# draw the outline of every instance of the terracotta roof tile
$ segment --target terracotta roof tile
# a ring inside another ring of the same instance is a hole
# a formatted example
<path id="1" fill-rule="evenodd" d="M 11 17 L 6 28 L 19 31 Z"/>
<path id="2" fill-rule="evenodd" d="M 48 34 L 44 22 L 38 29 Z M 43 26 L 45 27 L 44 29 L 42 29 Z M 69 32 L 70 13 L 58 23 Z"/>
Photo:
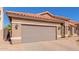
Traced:
<path id="1" fill-rule="evenodd" d="M 41 16 L 38 14 L 31 14 L 20 12 L 7 11 L 6 13 L 9 14 L 13 14 L 22 16 L 33 17 L 34 18 L 43 19 L 51 21 L 56 21 L 60 22 L 59 18 L 60 19 L 62 19 L 69 22 L 73 24 L 78 24 L 78 23 L 73 21 L 70 19 L 66 18 L 62 16 L 58 16 L 52 15 L 52 18 L 48 17 Z M 50 13 L 48 12 L 44 12 L 41 14 L 46 13 Z"/>
<path id="2" fill-rule="evenodd" d="M 52 16 L 53 14 L 47 11 L 40 13 L 37 15 L 41 15 L 48 14 Z"/>
<path id="3" fill-rule="evenodd" d="M 49 21 L 53 21 L 62 22 L 60 20 L 48 17 L 41 16 L 36 14 L 31 14 L 20 12 L 7 11 L 6 13 L 9 14 L 13 14 L 23 16 L 36 18 L 40 19 L 44 19 Z"/>
<path id="4" fill-rule="evenodd" d="M 68 21 L 73 24 L 78 24 L 79 22 L 77 22 L 72 20 Z"/>
<path id="5" fill-rule="evenodd" d="M 58 16 L 54 15 L 47 11 L 45 12 L 39 13 L 39 15 L 48 14 L 51 16 L 53 17 L 51 18 L 62 19 L 66 21 L 69 21 L 70 19 L 62 16 Z"/>
<path id="6" fill-rule="evenodd" d="M 69 23 L 69 25 L 76 26 L 78 23 L 79 25 L 79 22 L 75 22 L 77 21 L 70 20 Z"/>
<path id="7" fill-rule="evenodd" d="M 26 16 L 27 16 L 31 17 L 29 16 L 34 17 L 47 19 L 52 19 L 49 17 L 45 17 L 41 16 L 38 14 L 27 14 L 22 12 L 18 12 L 8 11 L 7 13 L 19 15 Z M 66 18 L 62 16 L 56 16 L 52 15 L 53 18 L 59 19 L 63 19 L 67 21 L 71 19 Z M 43 13 L 47 13 L 49 12 L 45 12 Z"/>
<path id="8" fill-rule="evenodd" d="M 13 14 L 23 16 L 31 17 L 41 19 L 45 19 L 46 21 L 46 19 L 50 21 L 59 21 L 57 22 L 61 21 L 58 19 L 62 19 L 69 22 L 70 25 L 75 26 L 75 24 L 79 24 L 79 22 L 72 21 L 71 19 L 66 18 L 62 16 L 58 16 L 52 15 L 52 18 L 48 17 L 41 16 L 38 14 L 31 14 L 20 12 L 7 11 L 6 13 L 9 14 Z M 43 14 L 48 13 L 50 12 L 48 12 L 44 12 L 41 14 L 45 13 Z M 55 19 L 54 20 L 54 18 L 55 18 Z"/>
<path id="9" fill-rule="evenodd" d="M 74 26 L 75 28 L 76 25 L 72 23 L 69 23 L 69 26 Z"/>

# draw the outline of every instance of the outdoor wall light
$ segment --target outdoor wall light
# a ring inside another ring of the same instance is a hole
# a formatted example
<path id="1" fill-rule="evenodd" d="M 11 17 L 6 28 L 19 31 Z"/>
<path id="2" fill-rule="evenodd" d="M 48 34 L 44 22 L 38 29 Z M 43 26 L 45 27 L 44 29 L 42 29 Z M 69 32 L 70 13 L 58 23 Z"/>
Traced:
<path id="1" fill-rule="evenodd" d="M 60 28 L 62 27 L 58 27 L 58 30 L 62 29 Z"/>
<path id="2" fill-rule="evenodd" d="M 15 27 L 16 31 L 18 29 L 18 25 L 16 23 Z"/>

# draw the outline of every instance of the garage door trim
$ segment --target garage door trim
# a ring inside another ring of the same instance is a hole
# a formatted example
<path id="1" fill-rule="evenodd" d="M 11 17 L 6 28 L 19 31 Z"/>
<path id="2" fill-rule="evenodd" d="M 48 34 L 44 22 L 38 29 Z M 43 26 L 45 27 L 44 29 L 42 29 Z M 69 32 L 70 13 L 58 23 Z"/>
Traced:
<path id="1" fill-rule="evenodd" d="M 55 27 L 58 28 L 56 26 L 44 25 L 39 25 L 35 24 L 37 25 L 33 24 L 20 24 L 23 25 L 32 26 L 36 26 L 47 27 Z"/>

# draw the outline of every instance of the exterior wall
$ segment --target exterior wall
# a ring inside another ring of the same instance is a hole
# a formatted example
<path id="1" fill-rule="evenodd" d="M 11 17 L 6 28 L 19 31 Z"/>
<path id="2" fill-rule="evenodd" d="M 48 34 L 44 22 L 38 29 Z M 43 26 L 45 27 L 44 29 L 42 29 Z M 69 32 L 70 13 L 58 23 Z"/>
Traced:
<path id="1" fill-rule="evenodd" d="M 76 27 L 72 27 L 73 31 L 73 36 L 77 36 L 76 29 Z"/>
<path id="2" fill-rule="evenodd" d="M 58 38 L 61 37 L 61 32 L 62 28 L 61 30 L 61 25 L 57 25 L 57 36 Z"/>
<path id="3" fill-rule="evenodd" d="M 68 29 L 69 23 L 70 22 L 65 21 L 65 37 L 68 37 L 70 33 L 69 29 L 68 31 L 69 27 Z"/>
<path id="4" fill-rule="evenodd" d="M 21 24 L 13 23 L 12 26 L 12 36 L 13 38 L 11 39 L 21 39 Z M 18 26 L 18 28 L 15 27 Z"/>
<path id="5" fill-rule="evenodd" d="M 4 8 L 0 7 L 0 40 L 2 43 L 3 39 L 3 9 Z"/>
<path id="6" fill-rule="evenodd" d="M 12 24 L 12 37 L 11 38 L 13 43 L 20 43 L 21 41 L 21 24 L 13 23 Z M 16 30 L 16 26 L 17 24 L 18 28 Z M 15 40 L 16 40 L 16 41 L 15 42 Z"/>
<path id="7" fill-rule="evenodd" d="M 52 23 L 40 22 L 34 21 L 30 21 L 27 19 L 28 20 L 20 19 L 12 18 L 12 40 L 14 40 L 18 38 L 18 40 L 21 40 L 21 35 L 22 37 L 21 32 L 21 24 L 28 24 L 41 25 L 53 26 L 57 26 L 58 27 L 56 28 L 61 27 L 61 25 L 57 23 Z M 57 37 L 61 37 L 61 29 L 59 30 L 57 29 Z M 16 31 L 15 26 L 18 25 L 18 29 Z"/>
<path id="8" fill-rule="evenodd" d="M 79 25 L 77 23 L 76 27 L 77 26 L 76 32 L 78 37 L 79 35 Z"/>
<path id="9" fill-rule="evenodd" d="M 2 34 L 1 33 L 2 30 L 1 30 L 1 24 L 0 24 L 0 37 L 1 37 Z M 0 9 L 0 23 L 1 23 L 1 9 Z M 1 38 L 0 38 L 1 39 Z"/>
<path id="10" fill-rule="evenodd" d="M 65 36 L 68 37 L 77 36 L 76 29 L 75 30 L 76 26 L 70 26 L 69 23 L 70 22 L 65 21 Z M 68 28 L 70 27 L 70 29 Z"/>
<path id="11" fill-rule="evenodd" d="M 65 38 L 65 24 L 63 22 L 61 25 L 61 37 L 64 38 Z"/>
<path id="12" fill-rule="evenodd" d="M 74 33 L 73 32 L 74 27 L 73 26 L 69 26 L 69 30 L 68 28 L 69 32 L 69 37 L 73 36 Z"/>

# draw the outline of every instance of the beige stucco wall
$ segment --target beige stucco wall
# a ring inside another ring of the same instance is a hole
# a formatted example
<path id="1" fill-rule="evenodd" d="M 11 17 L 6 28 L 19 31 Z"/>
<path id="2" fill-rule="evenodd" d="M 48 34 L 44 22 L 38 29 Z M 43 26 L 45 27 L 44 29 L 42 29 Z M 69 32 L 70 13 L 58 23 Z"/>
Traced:
<path id="1" fill-rule="evenodd" d="M 69 23 L 68 21 L 65 21 L 65 36 L 69 36 L 70 33 L 68 29 Z"/>
<path id="2" fill-rule="evenodd" d="M 17 39 L 15 38 L 20 39 L 21 39 L 21 24 L 28 24 L 41 25 L 53 26 L 57 26 L 57 37 L 61 37 L 61 30 L 58 30 L 58 27 L 61 27 L 61 25 L 57 23 L 49 23 L 43 22 L 31 21 L 27 20 L 29 19 L 25 20 L 21 19 L 12 18 L 12 37 L 13 35 L 12 39 Z M 19 29 L 15 30 L 15 25 L 18 24 L 18 28 Z"/>
<path id="3" fill-rule="evenodd" d="M 65 21 L 65 36 L 68 36 L 66 37 L 70 36 L 70 30 L 68 30 L 69 22 Z M 70 26 L 72 27 L 72 33 L 71 38 L 73 36 L 77 36 L 77 34 L 73 31 L 75 31 L 75 27 L 74 26 Z"/>
<path id="4" fill-rule="evenodd" d="M 12 24 L 12 37 L 14 37 L 16 40 L 18 38 L 21 39 L 21 24 L 14 23 Z M 18 25 L 18 29 L 15 29 L 15 26 Z M 18 37 L 16 38 L 16 37 Z"/>
<path id="5" fill-rule="evenodd" d="M 75 33 L 76 29 L 75 31 L 75 27 L 72 27 L 73 31 L 72 29 L 73 33 L 73 36 L 77 36 L 77 33 Z"/>
<path id="6" fill-rule="evenodd" d="M 0 7 L 0 42 L 4 41 L 3 40 L 3 9 L 4 8 Z"/>

